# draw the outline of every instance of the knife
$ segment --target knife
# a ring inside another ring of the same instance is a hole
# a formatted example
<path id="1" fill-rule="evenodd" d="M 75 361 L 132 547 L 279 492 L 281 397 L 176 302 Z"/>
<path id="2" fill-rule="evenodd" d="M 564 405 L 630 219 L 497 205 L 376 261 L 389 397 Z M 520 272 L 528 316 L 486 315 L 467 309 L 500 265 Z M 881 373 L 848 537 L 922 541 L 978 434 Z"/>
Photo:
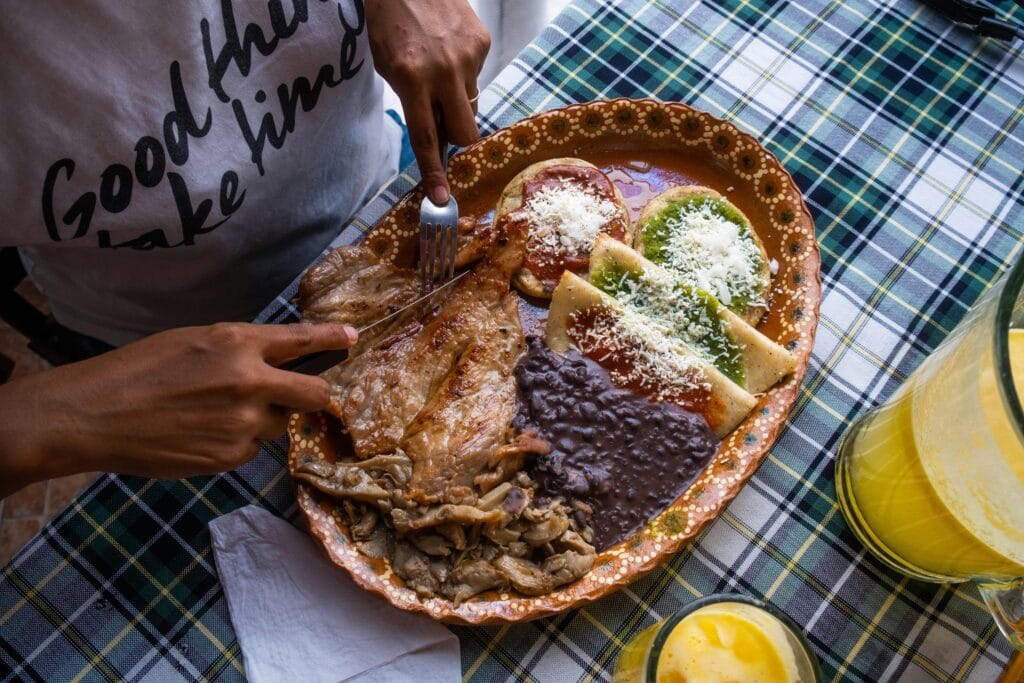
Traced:
<path id="1" fill-rule="evenodd" d="M 284 370 L 310 375 L 317 375 L 348 359 L 349 355 L 348 349 L 335 350 L 310 353 L 290 361 L 280 366 Z M 358 329 L 360 336 L 369 330 L 380 325 L 395 319 L 411 309 L 425 303 L 440 292 L 449 288 L 467 275 L 471 271 L 464 271 L 451 279 L 396 310 Z"/>

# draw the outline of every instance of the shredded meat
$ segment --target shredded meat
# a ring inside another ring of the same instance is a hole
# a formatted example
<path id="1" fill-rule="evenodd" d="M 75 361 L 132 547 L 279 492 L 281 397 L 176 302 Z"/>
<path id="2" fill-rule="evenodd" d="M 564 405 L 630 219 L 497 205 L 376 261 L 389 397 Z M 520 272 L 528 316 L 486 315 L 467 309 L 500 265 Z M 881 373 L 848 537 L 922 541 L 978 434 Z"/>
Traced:
<path id="1" fill-rule="evenodd" d="M 426 554 L 432 556 L 446 556 L 451 554 L 452 550 L 451 544 L 443 537 L 437 534 L 424 533 L 408 535 L 409 540 L 417 549 Z"/>
<path id="2" fill-rule="evenodd" d="M 392 517 L 395 527 L 402 534 L 427 528 L 451 523 L 467 525 L 497 523 L 501 520 L 503 514 L 501 510 L 484 511 L 474 506 L 466 505 L 443 504 L 426 507 L 421 514 L 413 515 L 404 510 L 393 510 Z"/>
<path id="3" fill-rule="evenodd" d="M 374 508 L 368 507 L 356 523 L 350 525 L 350 530 L 354 539 L 359 540 L 365 540 L 370 537 L 377 526 L 379 519 L 378 511 Z"/>
<path id="4" fill-rule="evenodd" d="M 480 559 L 462 563 L 452 572 L 451 577 L 456 587 L 452 598 L 456 603 L 460 603 L 481 592 L 501 587 L 507 584 L 505 577 L 497 570 L 491 562 Z"/>
<path id="5" fill-rule="evenodd" d="M 395 573 L 421 597 L 444 596 L 459 603 L 487 590 L 503 589 L 537 596 L 578 578 L 590 570 L 595 552 L 578 513 L 560 501 L 535 501 L 533 481 L 521 470 L 528 457 L 543 457 L 551 447 L 531 433 L 513 434 L 509 427 L 517 405 L 514 366 L 524 347 L 516 293 L 508 291 L 510 278 L 521 267 L 525 242 L 524 224 L 508 221 L 488 231 L 463 225 L 459 263 L 477 262 L 439 305 L 410 313 L 361 337 L 349 360 L 323 374 L 331 386 L 330 410 L 352 439 L 356 460 L 341 462 L 310 461 L 299 465 L 294 477 L 346 502 L 352 537 L 370 557 L 387 557 Z M 382 261 L 371 248 L 357 246 L 338 249 L 303 278 L 298 299 L 306 320 L 364 325 L 395 310 L 416 296 L 417 272 Z"/>
<path id="6" fill-rule="evenodd" d="M 497 449 L 491 457 L 488 463 L 490 470 L 476 477 L 473 482 L 484 492 L 489 491 L 495 486 L 509 478 L 510 475 L 521 470 L 527 455 L 547 455 L 551 450 L 550 444 L 538 438 L 534 432 L 528 431 L 517 435 L 513 442 Z"/>
<path id="7" fill-rule="evenodd" d="M 324 461 L 314 461 L 300 465 L 295 476 L 300 479 L 311 483 L 323 492 L 342 498 L 374 503 L 391 498 L 389 491 L 378 483 L 369 472 L 348 463 L 332 463 Z"/>
<path id="8" fill-rule="evenodd" d="M 556 587 L 553 579 L 544 572 L 537 564 L 525 559 L 506 554 L 501 556 L 494 562 L 495 566 L 505 577 L 516 590 L 527 595 L 534 596 L 551 592 Z"/>
<path id="9" fill-rule="evenodd" d="M 406 580 L 406 585 L 422 597 L 433 597 L 440 589 L 440 582 L 431 570 L 429 557 L 417 549 L 412 544 L 405 542 L 398 542 L 392 561 L 393 569 Z"/>
<path id="10" fill-rule="evenodd" d="M 531 546 L 540 546 L 549 543 L 559 537 L 569 529 L 569 520 L 567 516 L 550 511 L 542 521 L 536 522 L 522 534 L 522 539 Z"/>

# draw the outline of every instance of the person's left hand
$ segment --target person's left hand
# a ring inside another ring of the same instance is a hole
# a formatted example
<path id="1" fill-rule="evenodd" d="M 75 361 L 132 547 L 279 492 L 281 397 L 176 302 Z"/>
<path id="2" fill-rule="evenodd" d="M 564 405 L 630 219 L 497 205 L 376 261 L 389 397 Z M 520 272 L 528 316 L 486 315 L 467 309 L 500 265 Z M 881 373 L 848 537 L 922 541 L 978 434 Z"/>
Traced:
<path id="1" fill-rule="evenodd" d="M 462 146 L 470 144 L 480 136 L 475 118 L 478 75 L 490 47 L 490 36 L 466 0 L 371 0 L 365 4 L 370 45 L 376 69 L 395 91 L 403 106 L 411 144 L 421 173 L 423 185 L 435 204 L 444 204 L 448 198 L 449 188 L 440 160 L 435 109 L 443 118 L 443 133 L 450 142 Z"/>

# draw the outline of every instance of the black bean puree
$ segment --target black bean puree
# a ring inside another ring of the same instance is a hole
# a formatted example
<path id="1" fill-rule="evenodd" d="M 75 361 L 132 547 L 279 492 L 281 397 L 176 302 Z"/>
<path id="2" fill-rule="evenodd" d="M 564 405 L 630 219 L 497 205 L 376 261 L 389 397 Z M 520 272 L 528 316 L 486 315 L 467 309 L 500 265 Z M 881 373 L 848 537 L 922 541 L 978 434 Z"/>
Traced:
<path id="1" fill-rule="evenodd" d="M 515 368 L 518 390 L 517 413 L 511 424 L 516 431 L 533 430 L 552 447 L 550 454 L 536 459 L 530 472 L 539 486 L 538 495 L 583 501 L 595 511 L 589 523 L 594 533 L 594 543 L 600 551 L 627 538 L 684 492 L 717 451 L 719 442 L 702 417 L 671 403 L 657 402 L 613 384 L 605 368 L 571 348 L 564 356 L 550 351 L 539 337 L 528 336 L 527 349 Z"/>

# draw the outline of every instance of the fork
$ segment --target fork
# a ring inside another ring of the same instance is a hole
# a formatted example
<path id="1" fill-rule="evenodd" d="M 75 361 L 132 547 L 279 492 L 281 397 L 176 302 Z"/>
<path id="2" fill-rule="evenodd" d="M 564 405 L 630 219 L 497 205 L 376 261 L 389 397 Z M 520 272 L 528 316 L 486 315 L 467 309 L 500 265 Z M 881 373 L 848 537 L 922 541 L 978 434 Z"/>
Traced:
<path id="1" fill-rule="evenodd" d="M 457 251 L 458 225 L 458 205 L 451 193 L 445 206 L 438 206 L 426 195 L 422 200 L 420 210 L 419 241 L 419 270 L 421 290 L 428 290 L 453 278 Z M 443 170 L 447 175 L 448 145 L 443 128 L 439 118 L 437 126 L 440 156 Z"/>

